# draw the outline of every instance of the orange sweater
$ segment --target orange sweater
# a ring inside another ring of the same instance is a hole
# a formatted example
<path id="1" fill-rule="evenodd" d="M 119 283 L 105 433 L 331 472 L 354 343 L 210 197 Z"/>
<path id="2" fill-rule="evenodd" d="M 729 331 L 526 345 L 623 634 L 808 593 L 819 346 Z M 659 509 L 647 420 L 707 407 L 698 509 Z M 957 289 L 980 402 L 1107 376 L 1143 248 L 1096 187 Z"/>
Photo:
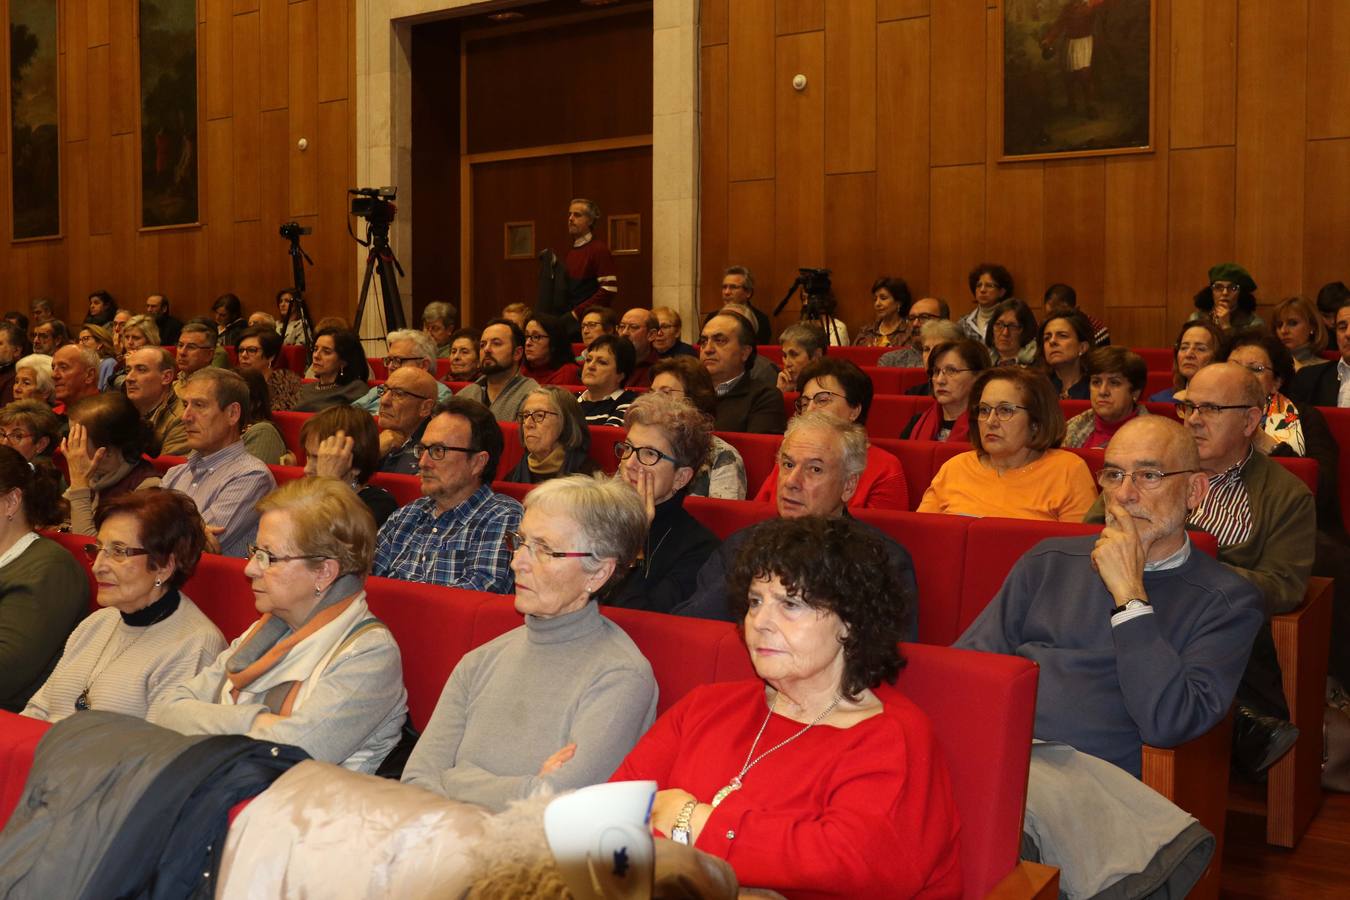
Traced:
<path id="1" fill-rule="evenodd" d="M 919 512 L 936 512 L 983 517 L 1003 517 L 1080 522 L 1096 499 L 1097 490 L 1088 466 L 1080 457 L 1067 451 L 1051 448 L 1033 463 L 1001 473 L 981 463 L 975 451 L 963 453 L 948 460 L 940 469 L 927 489 L 918 508 Z"/>

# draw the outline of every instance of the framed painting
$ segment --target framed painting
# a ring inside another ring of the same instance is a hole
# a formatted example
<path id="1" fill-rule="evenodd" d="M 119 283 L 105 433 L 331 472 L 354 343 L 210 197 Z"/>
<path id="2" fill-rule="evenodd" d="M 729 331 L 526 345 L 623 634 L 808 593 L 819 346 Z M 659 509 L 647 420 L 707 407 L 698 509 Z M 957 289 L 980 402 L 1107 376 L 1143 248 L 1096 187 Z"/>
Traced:
<path id="1" fill-rule="evenodd" d="M 1000 107 L 1001 160 L 1008 161 L 1149 152 L 1153 149 L 1155 0 L 998 0 L 999 15 L 996 100 Z"/>
<path id="2" fill-rule="evenodd" d="M 60 237 L 59 74 L 57 4 L 47 0 L 9 0 L 10 91 L 9 102 L 11 129 L 11 220 L 13 241 Z"/>
<path id="3" fill-rule="evenodd" d="M 150 228 L 196 224 L 199 218 L 199 153 L 197 105 L 197 0 L 139 0 L 140 164 L 141 228 Z"/>

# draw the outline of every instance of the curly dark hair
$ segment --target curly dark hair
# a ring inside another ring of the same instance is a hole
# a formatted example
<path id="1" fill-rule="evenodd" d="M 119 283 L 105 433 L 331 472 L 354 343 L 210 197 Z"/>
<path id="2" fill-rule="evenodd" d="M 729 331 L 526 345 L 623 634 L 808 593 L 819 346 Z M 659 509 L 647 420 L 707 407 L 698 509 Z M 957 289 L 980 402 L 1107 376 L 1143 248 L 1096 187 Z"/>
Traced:
<path id="1" fill-rule="evenodd" d="M 728 580 L 729 604 L 734 617 L 743 621 L 748 613 L 748 593 L 753 580 L 776 576 L 787 591 L 815 609 L 835 613 L 847 628 L 842 643 L 845 663 L 840 691 L 848 700 L 857 700 L 863 690 L 877 687 L 883 680 L 893 685 L 905 661 L 897 647 L 912 613 L 913 598 L 895 567 L 876 563 L 889 558 L 883 539 L 875 530 L 847 517 L 774 518 L 755 526 L 737 552 Z"/>

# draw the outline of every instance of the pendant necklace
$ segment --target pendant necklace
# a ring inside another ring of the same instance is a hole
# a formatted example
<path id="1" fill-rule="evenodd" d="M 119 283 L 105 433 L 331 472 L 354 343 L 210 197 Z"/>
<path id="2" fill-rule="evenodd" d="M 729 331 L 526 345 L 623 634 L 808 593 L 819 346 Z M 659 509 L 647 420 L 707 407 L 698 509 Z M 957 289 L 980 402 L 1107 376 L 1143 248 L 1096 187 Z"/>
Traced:
<path id="1" fill-rule="evenodd" d="M 140 640 L 151 626 L 169 617 L 178 608 L 176 602 L 171 605 L 152 610 L 148 607 L 134 615 L 152 612 L 148 620 L 134 626 L 138 632 L 128 640 L 105 665 L 99 665 L 118 630 L 116 626 L 110 633 L 102 648 L 94 669 L 86 682 L 86 686 L 73 703 L 76 711 L 86 711 L 92 708 L 90 702 L 90 691 L 95 680 L 122 655 Z"/>
<path id="2" fill-rule="evenodd" d="M 714 809 L 730 794 L 741 788 L 744 777 L 752 767 L 769 755 L 800 737 L 827 717 L 841 701 L 842 697 L 837 695 L 821 714 L 797 732 L 752 759 L 755 750 L 776 708 L 778 694 L 776 694 L 773 703 L 747 755 L 745 763 L 738 774 L 732 778 L 730 782 L 716 793 L 710 803 Z"/>

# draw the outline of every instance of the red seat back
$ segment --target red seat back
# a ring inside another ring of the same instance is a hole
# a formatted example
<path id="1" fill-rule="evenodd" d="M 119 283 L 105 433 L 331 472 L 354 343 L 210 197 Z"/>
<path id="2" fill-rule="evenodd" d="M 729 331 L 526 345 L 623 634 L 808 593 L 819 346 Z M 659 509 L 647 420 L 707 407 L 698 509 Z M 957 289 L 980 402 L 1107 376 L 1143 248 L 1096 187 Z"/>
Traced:
<path id="1" fill-rule="evenodd" d="M 273 412 L 273 423 L 279 431 L 286 446 L 296 457 L 296 464 L 303 467 L 306 460 L 305 449 L 300 439 L 300 432 L 305 422 L 316 414 L 312 413 L 285 411 Z"/>
<path id="2" fill-rule="evenodd" d="M 49 538 L 63 546 L 75 559 L 85 571 L 89 587 L 89 604 L 91 613 L 100 608 L 97 602 L 98 589 L 96 580 L 93 575 L 90 562 L 82 548 L 94 540 L 90 536 L 70 533 L 69 532 L 43 532 L 43 536 Z"/>
<path id="3" fill-rule="evenodd" d="M 0 826 L 8 821 L 22 794 L 38 743 L 49 727 L 48 723 L 0 710 Z"/>
<path id="4" fill-rule="evenodd" d="M 724 500 L 699 497 L 687 497 L 683 506 L 693 517 L 716 535 L 722 541 L 733 533 L 761 521 L 776 517 L 776 508 L 770 504 L 747 501 Z"/>
<path id="5" fill-rule="evenodd" d="M 381 472 L 377 472 L 368 480 L 371 485 L 385 489 L 393 495 L 399 506 L 404 506 L 422 496 L 420 477 L 413 475 Z"/>
<path id="6" fill-rule="evenodd" d="M 939 514 L 862 509 L 851 511 L 859 520 L 878 528 L 905 548 L 913 561 L 919 598 L 918 631 L 919 640 L 925 643 L 949 644 L 953 640 L 948 638 L 960 620 L 960 574 L 970 547 L 968 535 L 973 518 Z"/>
<path id="7" fill-rule="evenodd" d="M 1343 522 L 1350 529 L 1350 408 L 1318 407 L 1326 422 L 1329 430 L 1338 447 L 1341 448 L 1338 476 L 1339 501 Z"/>
<path id="8" fill-rule="evenodd" d="M 277 365 L 281 368 L 289 369 L 299 375 L 303 376 L 306 366 L 306 348 L 301 345 L 290 344 L 292 345 L 283 345 Z"/>
<path id="9" fill-rule="evenodd" d="M 1316 496 L 1318 489 L 1318 460 L 1308 457 L 1272 457 L 1273 460 L 1302 480 L 1312 493 Z"/>
<path id="10" fill-rule="evenodd" d="M 209 554 L 203 554 L 193 575 L 183 587 L 183 591 L 221 631 L 228 642 L 234 640 L 259 618 L 249 578 L 244 573 L 246 560 Z"/>
<path id="11" fill-rule="evenodd" d="M 1174 358 L 1173 347 L 1158 347 L 1156 348 L 1130 348 L 1144 360 L 1148 371 L 1166 371 L 1170 374 Z"/>
<path id="12" fill-rule="evenodd" d="M 916 509 L 932 479 L 936 472 L 934 461 L 934 447 L 940 442 L 908 440 L 893 438 L 873 438 L 872 443 L 896 456 L 900 461 L 905 474 L 911 511 Z M 970 444 L 962 444 L 968 450 Z"/>
<path id="13" fill-rule="evenodd" d="M 745 466 L 747 481 L 747 498 L 753 498 L 764 483 L 777 470 L 777 453 L 782 441 L 782 435 L 723 432 L 719 432 L 718 436 L 730 444 L 740 453 Z"/>

